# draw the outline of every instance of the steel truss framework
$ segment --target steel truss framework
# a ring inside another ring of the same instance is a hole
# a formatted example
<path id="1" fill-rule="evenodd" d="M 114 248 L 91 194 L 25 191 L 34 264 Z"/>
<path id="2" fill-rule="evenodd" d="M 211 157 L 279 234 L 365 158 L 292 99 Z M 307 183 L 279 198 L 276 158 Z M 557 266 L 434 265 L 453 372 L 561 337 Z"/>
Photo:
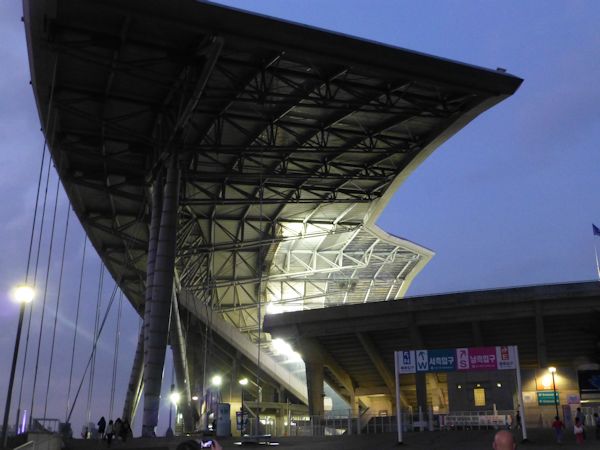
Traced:
<path id="1" fill-rule="evenodd" d="M 143 312 L 150 214 L 150 187 L 170 158 L 177 158 L 181 175 L 177 236 L 176 268 L 178 283 L 253 339 L 259 327 L 258 304 L 269 303 L 285 310 L 398 298 L 432 254 L 429 250 L 383 232 L 373 223 L 401 181 L 433 150 L 481 112 L 513 93 L 522 81 L 513 76 L 189 0 L 156 2 L 104 0 L 24 1 L 34 88 L 42 124 L 50 114 L 50 129 L 45 130 L 56 166 L 74 207 L 91 240 L 133 305 Z M 55 84 L 50 82 L 55 64 Z"/>

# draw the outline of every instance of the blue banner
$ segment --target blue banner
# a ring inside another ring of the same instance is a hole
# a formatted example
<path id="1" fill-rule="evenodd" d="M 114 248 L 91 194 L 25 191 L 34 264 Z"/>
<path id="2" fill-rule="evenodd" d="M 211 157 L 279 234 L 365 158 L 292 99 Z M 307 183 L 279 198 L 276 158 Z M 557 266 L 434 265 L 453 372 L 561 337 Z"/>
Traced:
<path id="1" fill-rule="evenodd" d="M 429 370 L 433 372 L 455 371 L 457 367 L 456 366 L 456 349 L 436 349 L 434 350 L 428 350 Z"/>

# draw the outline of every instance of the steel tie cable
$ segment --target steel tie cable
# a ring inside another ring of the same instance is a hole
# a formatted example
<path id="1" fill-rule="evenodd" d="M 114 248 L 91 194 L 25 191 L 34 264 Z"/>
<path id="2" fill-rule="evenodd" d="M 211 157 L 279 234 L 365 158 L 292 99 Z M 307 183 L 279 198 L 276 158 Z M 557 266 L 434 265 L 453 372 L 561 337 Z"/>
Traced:
<path id="1" fill-rule="evenodd" d="M 94 332 L 94 338 L 92 347 L 91 362 L 91 368 L 89 376 L 87 405 L 86 408 L 87 413 L 88 425 L 91 419 L 91 404 L 93 389 L 95 372 L 96 352 L 96 343 L 99 336 L 99 332 L 98 328 L 99 322 L 101 303 L 105 268 L 101 260 L 100 265 L 100 272 L 99 276 L 97 297 L 95 321 Z"/>
<path id="2" fill-rule="evenodd" d="M 119 351 L 120 329 L 121 316 L 122 310 L 122 303 L 123 295 L 121 290 L 119 296 L 119 301 L 118 308 L 116 329 L 115 336 L 115 349 L 113 361 L 112 378 L 111 391 L 110 398 L 109 417 L 112 417 L 114 402 L 114 398 L 117 372 Z"/>
<path id="3" fill-rule="evenodd" d="M 102 332 L 113 303 L 118 286 L 116 284 L 112 294 L 103 319 L 99 328 L 97 335 L 93 341 L 93 347 L 89 357 L 85 368 L 78 388 L 66 421 L 69 422 L 75 407 L 79 394 L 84 383 L 87 372 L 90 367 L 96 351 L 97 344 Z"/>
<path id="4" fill-rule="evenodd" d="M 57 174 L 55 198 L 51 230 L 50 235 L 46 274 L 42 307 L 38 339 L 38 343 L 36 355 L 36 361 L 34 373 L 34 379 L 32 389 L 32 393 L 30 413 L 30 429 L 32 424 L 33 416 L 34 404 L 37 381 L 37 377 L 39 368 L 39 364 L 41 344 L 47 299 L 48 286 L 50 275 L 51 259 L 53 250 L 54 236 L 59 189 L 60 185 L 60 181 Z"/>
<path id="5" fill-rule="evenodd" d="M 33 247 L 39 202 L 42 177 L 45 160 L 46 150 L 48 143 L 47 134 L 49 130 L 50 121 L 52 114 L 53 102 L 57 70 L 58 56 L 55 57 L 50 94 L 48 102 L 48 111 L 44 131 L 44 142 L 42 148 L 42 156 L 38 178 L 36 197 L 34 208 L 34 213 L 31 230 L 25 280 L 28 285 L 29 279 L 30 266 Z M 27 330 L 25 348 L 23 356 L 22 370 L 20 379 L 19 394 L 17 405 L 16 429 L 18 430 L 18 425 L 24 384 L 25 370 L 27 360 L 29 345 L 29 340 L 31 327 L 32 311 L 33 306 L 31 304 L 26 308 L 28 309 Z M 41 242 L 41 233 L 43 229 L 43 214 L 40 229 L 40 244 Z M 38 248 L 38 257 L 36 261 L 36 274 L 37 272 L 37 260 L 39 260 L 39 246 Z M 48 186 L 46 182 L 46 195 Z M 35 287 L 35 279 L 32 287 Z M 45 201 L 44 203 L 44 212 L 45 210 Z"/>
<path id="6" fill-rule="evenodd" d="M 80 309 L 81 298 L 83 279 L 84 269 L 86 257 L 87 240 L 87 236 L 84 235 L 83 253 L 81 267 L 77 300 L 76 315 L 74 327 L 73 343 L 72 346 L 70 367 L 69 376 L 69 380 L 67 392 L 67 398 L 65 416 L 65 422 L 68 415 L 70 404 L 70 399 L 75 353 Z"/>
<path id="7" fill-rule="evenodd" d="M 69 227 L 70 209 L 67 205 L 67 210 L 65 227 L 62 251 L 61 260 L 59 279 L 57 293 L 57 297 L 54 318 L 51 347 L 49 368 L 46 388 L 43 417 L 46 417 L 49 391 L 51 376 L 52 372 L 56 337 L 56 332 L 58 315 L 61 297 L 62 284 L 63 280 L 65 255 L 67 239 Z"/>

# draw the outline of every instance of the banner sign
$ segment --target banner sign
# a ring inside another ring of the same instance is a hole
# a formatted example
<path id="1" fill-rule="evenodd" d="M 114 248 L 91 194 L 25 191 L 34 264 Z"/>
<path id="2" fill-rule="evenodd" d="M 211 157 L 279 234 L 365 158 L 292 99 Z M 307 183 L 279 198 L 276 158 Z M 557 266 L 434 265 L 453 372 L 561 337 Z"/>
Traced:
<path id="1" fill-rule="evenodd" d="M 451 414 L 447 415 L 439 415 L 440 427 L 472 427 L 485 426 L 504 427 L 508 424 L 508 419 L 507 415 L 470 415 Z"/>
<path id="2" fill-rule="evenodd" d="M 396 352 L 397 358 L 398 363 L 399 373 L 416 373 L 416 366 L 415 351 L 400 351 Z"/>
<path id="3" fill-rule="evenodd" d="M 449 349 L 413 350 L 396 351 L 399 374 L 405 374 L 429 372 L 471 371 L 488 370 L 504 370 L 516 368 L 516 355 L 514 346 L 498 346 L 494 347 L 476 347 Z"/>
<path id="4" fill-rule="evenodd" d="M 453 349 L 437 349 L 433 350 L 416 350 L 416 372 L 433 372 L 456 371 L 456 351 Z"/>
<path id="5" fill-rule="evenodd" d="M 496 347 L 475 347 L 477 348 L 457 349 L 458 350 L 466 350 L 468 353 L 468 367 L 459 369 L 462 370 L 497 370 Z"/>
<path id="6" fill-rule="evenodd" d="M 555 398 L 555 393 L 552 391 L 538 391 L 537 394 L 538 405 L 557 405 L 560 403 L 559 400 L 559 393 L 557 390 Z"/>
<path id="7" fill-rule="evenodd" d="M 248 413 L 246 412 L 237 411 L 236 414 L 236 427 L 238 431 L 241 431 L 246 429 L 248 422 Z"/>

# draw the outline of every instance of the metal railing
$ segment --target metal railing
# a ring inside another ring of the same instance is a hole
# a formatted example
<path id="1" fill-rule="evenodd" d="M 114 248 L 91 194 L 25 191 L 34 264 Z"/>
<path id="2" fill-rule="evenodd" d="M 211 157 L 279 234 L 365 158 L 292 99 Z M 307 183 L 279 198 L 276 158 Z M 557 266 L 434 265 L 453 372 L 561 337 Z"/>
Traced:
<path id="1" fill-rule="evenodd" d="M 282 436 L 329 436 L 389 433 L 397 432 L 397 423 L 395 415 L 388 415 L 387 411 L 373 413 L 368 410 L 359 415 L 352 415 L 350 410 L 328 412 L 321 416 L 297 415 L 292 414 L 286 417 L 261 416 L 259 423 L 256 418 L 250 417 L 246 426 L 245 434 L 257 436 L 263 435 Z M 402 410 L 402 424 L 404 432 L 418 431 L 499 429 L 517 426 L 514 410 L 493 410 L 459 411 L 437 414 L 430 411 L 421 415 L 413 413 L 412 409 Z M 594 423 L 593 413 L 600 413 L 600 406 L 588 407 L 580 407 L 586 418 L 585 424 L 591 427 Z M 549 427 L 546 422 L 535 421 L 533 416 L 527 416 L 527 423 L 529 427 Z"/>
<path id="2" fill-rule="evenodd" d="M 60 450 L 63 445 L 63 441 L 59 435 L 55 434 L 30 433 L 29 437 L 27 442 L 15 448 L 14 450 Z"/>

